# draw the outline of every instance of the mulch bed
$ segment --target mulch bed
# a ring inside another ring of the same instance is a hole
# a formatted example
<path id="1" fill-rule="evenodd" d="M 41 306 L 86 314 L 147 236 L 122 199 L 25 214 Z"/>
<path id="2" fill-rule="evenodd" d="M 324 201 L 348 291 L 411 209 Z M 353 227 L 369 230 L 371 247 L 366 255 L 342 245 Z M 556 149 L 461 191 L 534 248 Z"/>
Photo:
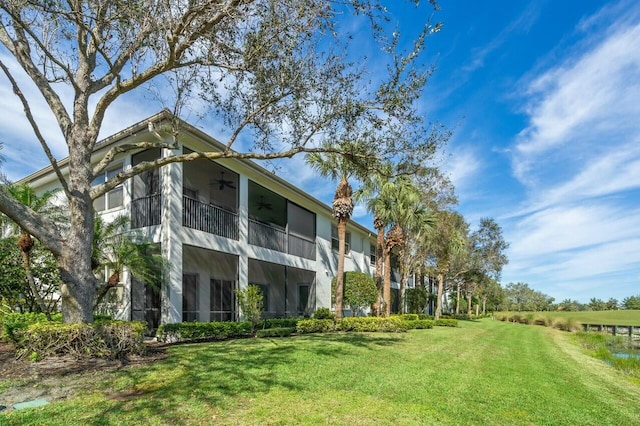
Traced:
<path id="1" fill-rule="evenodd" d="M 115 360 L 100 358 L 93 358 L 51 357 L 38 362 L 32 362 L 27 359 L 16 359 L 15 348 L 10 344 L 0 342 L 0 380 L 7 379 L 25 379 L 38 377 L 59 376 L 81 373 L 97 370 L 111 370 L 118 369 L 132 365 L 144 365 L 153 363 L 168 356 L 164 346 L 156 343 L 148 343 L 147 354 L 140 357 L 136 356 L 125 360 Z"/>

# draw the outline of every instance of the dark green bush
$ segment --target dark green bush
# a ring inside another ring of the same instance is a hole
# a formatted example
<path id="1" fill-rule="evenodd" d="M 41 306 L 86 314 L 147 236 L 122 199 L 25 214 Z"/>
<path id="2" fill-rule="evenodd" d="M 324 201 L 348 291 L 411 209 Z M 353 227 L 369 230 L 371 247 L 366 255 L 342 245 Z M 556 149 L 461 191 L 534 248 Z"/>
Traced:
<path id="1" fill-rule="evenodd" d="M 332 313 L 330 309 L 325 307 L 321 307 L 316 310 L 313 316 L 314 319 L 325 320 L 325 319 L 329 319 L 334 320 L 335 318 L 334 314 Z"/>
<path id="2" fill-rule="evenodd" d="M 404 322 L 410 330 L 411 329 L 429 329 L 433 328 L 434 324 L 434 320 L 405 320 Z"/>
<path id="3" fill-rule="evenodd" d="M 344 273 L 343 290 L 343 302 L 345 306 L 349 306 L 356 316 L 367 307 L 372 305 L 377 300 L 378 292 L 374 278 L 364 272 L 348 271 Z M 335 297 L 337 285 L 337 277 L 332 278 L 332 302 L 335 302 Z"/>
<path id="4" fill-rule="evenodd" d="M 251 334 L 253 325 L 249 322 L 184 322 L 180 323 L 164 324 L 159 327 L 157 331 L 157 336 L 158 340 L 166 342 L 175 342 L 194 339 L 222 339 L 238 337 L 245 337 Z"/>
<path id="5" fill-rule="evenodd" d="M 432 320 L 434 319 L 433 315 L 423 314 L 418 314 L 418 319 L 421 320 Z"/>
<path id="6" fill-rule="evenodd" d="M 296 329 L 298 333 L 323 333 L 328 332 L 335 331 L 336 328 L 333 320 L 329 319 L 317 319 L 305 319 L 298 321 Z"/>
<path id="7" fill-rule="evenodd" d="M 458 320 L 454 319 L 441 319 L 443 318 L 434 321 L 434 326 L 453 327 L 458 327 Z"/>
<path id="8" fill-rule="evenodd" d="M 371 332 L 399 332 L 406 331 L 408 328 L 404 321 L 397 317 L 386 318 L 380 317 L 350 317 L 346 318 L 343 318 L 335 324 L 338 331 Z"/>
<path id="9" fill-rule="evenodd" d="M 274 328 L 271 328 L 259 330 L 256 333 L 256 337 L 260 338 L 273 337 L 289 337 L 296 331 L 296 327 L 278 327 Z"/>
<path id="10" fill-rule="evenodd" d="M 126 322 L 122 321 L 104 322 L 97 324 L 66 324 L 45 321 L 34 323 L 25 328 L 16 330 L 14 335 L 17 352 L 19 356 L 27 356 L 34 361 L 50 356 L 70 355 L 77 357 L 85 356 L 118 358 L 133 354 L 139 355 L 144 353 L 145 346 L 143 340 L 146 324 L 139 322 Z"/>
<path id="11" fill-rule="evenodd" d="M 409 312 L 417 314 L 424 311 L 427 305 L 429 298 L 429 293 L 426 288 L 421 286 L 418 286 L 414 288 L 410 288 L 406 289 L 406 296 L 407 304 Z"/>
<path id="12" fill-rule="evenodd" d="M 262 329 L 283 328 L 296 328 L 298 322 L 302 318 L 282 318 L 280 319 L 265 319 L 260 326 L 258 327 Z"/>

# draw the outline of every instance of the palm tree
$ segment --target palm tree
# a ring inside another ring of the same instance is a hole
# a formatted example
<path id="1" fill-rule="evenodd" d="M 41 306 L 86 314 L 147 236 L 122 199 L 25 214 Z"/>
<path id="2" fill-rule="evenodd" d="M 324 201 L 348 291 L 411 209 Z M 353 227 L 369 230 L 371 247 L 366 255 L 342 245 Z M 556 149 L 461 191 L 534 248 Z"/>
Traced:
<path id="1" fill-rule="evenodd" d="M 63 219 L 62 209 L 52 203 L 53 192 L 48 191 L 39 196 L 35 193 L 34 189 L 27 184 L 9 184 L 6 188 L 7 192 L 15 199 L 35 212 L 44 214 L 60 223 Z M 19 235 L 17 245 L 20 251 L 27 281 L 30 290 L 41 312 L 45 314 L 50 321 L 51 318 L 49 310 L 41 295 L 34 278 L 31 266 L 31 252 L 34 247 L 35 243 L 30 233 L 12 221 L 6 219 L 2 221 L 10 224 L 16 231 Z"/>
<path id="2" fill-rule="evenodd" d="M 315 153 L 307 156 L 305 161 L 323 176 L 339 181 L 337 186 L 332 204 L 332 213 L 337 222 L 338 242 L 338 264 L 336 280 L 335 311 L 336 318 L 341 318 L 343 314 L 344 273 L 346 228 L 354 209 L 353 190 L 348 179 L 352 177 L 361 178 L 367 174 L 368 166 L 361 163 L 354 157 L 331 153 L 319 154 Z"/>
<path id="3" fill-rule="evenodd" d="M 129 219 L 124 216 L 119 216 L 109 223 L 105 223 L 97 213 L 94 220 L 94 240 L 92 252 L 92 266 L 95 274 L 99 276 L 106 270 L 110 272 L 103 285 L 98 289 L 94 303 L 94 309 L 101 303 L 110 289 L 115 287 L 120 281 L 123 270 L 127 268 L 132 276 L 145 282 L 150 283 L 157 282 L 161 276 L 165 265 L 164 261 L 160 255 L 154 253 L 155 244 L 142 238 L 136 238 L 134 234 L 127 233 Z"/>
<path id="4" fill-rule="evenodd" d="M 391 306 L 391 254 L 394 248 L 398 247 L 400 252 L 401 281 L 400 286 L 400 306 L 403 306 L 403 292 L 406 285 L 409 270 L 408 266 L 411 253 L 409 243 L 412 237 L 428 229 L 432 222 L 426 213 L 426 209 L 421 200 L 421 193 L 409 176 L 401 175 L 392 180 L 383 181 L 384 177 L 379 177 L 371 185 L 377 185 L 378 189 L 376 196 L 370 198 L 367 204 L 368 208 L 374 215 L 374 225 L 377 231 L 377 253 L 382 253 L 383 261 L 377 261 L 376 268 L 376 275 L 379 280 L 384 271 L 382 287 L 382 297 L 385 302 L 384 315 L 389 317 Z M 389 228 L 385 237 L 385 230 L 388 226 Z"/>
<path id="5" fill-rule="evenodd" d="M 436 225 L 432 237 L 426 240 L 428 253 L 435 273 L 437 278 L 438 286 L 436 300 L 436 305 L 435 318 L 438 319 L 442 312 L 442 300 L 445 278 L 464 255 L 467 250 L 467 241 L 466 236 L 468 232 L 468 226 L 461 215 L 456 212 L 445 210 L 436 212 Z"/>

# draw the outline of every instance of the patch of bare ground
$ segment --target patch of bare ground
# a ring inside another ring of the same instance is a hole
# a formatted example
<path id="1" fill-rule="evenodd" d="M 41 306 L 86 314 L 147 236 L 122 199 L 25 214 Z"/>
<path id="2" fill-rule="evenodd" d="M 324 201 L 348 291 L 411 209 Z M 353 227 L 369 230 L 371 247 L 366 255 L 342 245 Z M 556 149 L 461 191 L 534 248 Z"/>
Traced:
<path id="1" fill-rule="evenodd" d="M 110 372 L 135 366 L 151 364 L 168 356 L 164 346 L 154 343 L 148 343 L 147 352 L 145 356 L 134 356 L 121 360 L 114 360 L 99 358 L 50 357 L 36 363 L 25 359 L 17 359 L 15 349 L 12 345 L 0 342 L 0 405 L 10 407 L 14 404 L 39 398 L 46 398 L 49 402 L 62 401 L 80 392 L 95 390 L 98 383 Z"/>

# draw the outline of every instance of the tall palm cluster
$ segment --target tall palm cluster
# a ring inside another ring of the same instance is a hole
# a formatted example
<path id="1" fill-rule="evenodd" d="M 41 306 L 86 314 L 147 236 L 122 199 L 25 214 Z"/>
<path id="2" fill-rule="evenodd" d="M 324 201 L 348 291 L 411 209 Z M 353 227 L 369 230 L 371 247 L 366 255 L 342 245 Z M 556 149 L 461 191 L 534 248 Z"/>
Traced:
<path id="1" fill-rule="evenodd" d="M 391 315 L 392 295 L 392 257 L 397 258 L 400 278 L 397 305 L 402 313 L 405 309 L 405 295 L 410 276 L 414 277 L 417 286 L 425 286 L 425 277 L 434 277 L 438 288 L 432 296 L 436 303 L 435 317 L 442 315 L 444 293 L 457 288 L 456 310 L 460 310 L 460 295 L 463 290 L 468 303 L 467 312 L 471 312 L 473 300 L 482 300 L 483 310 L 499 278 L 502 266 L 508 262 L 504 252 L 509 245 L 503 240 L 499 225 L 492 218 L 481 219 L 479 229 L 473 233 L 463 216 L 453 209 L 456 203 L 452 185 L 437 169 L 419 169 L 414 173 L 405 173 L 400 167 L 384 166 L 362 170 L 352 167 L 353 163 L 338 156 L 322 156 L 316 155 L 307 161 L 322 174 L 339 182 L 333 200 L 333 214 L 337 222 L 339 244 L 335 309 L 337 318 L 342 316 L 344 262 L 346 230 L 354 208 L 354 198 L 365 203 L 373 218 L 373 225 L 376 231 L 375 279 L 378 291 L 378 299 L 371 308 L 373 315 L 387 316 Z M 354 193 L 349 179 L 358 180 L 363 185 Z"/>

